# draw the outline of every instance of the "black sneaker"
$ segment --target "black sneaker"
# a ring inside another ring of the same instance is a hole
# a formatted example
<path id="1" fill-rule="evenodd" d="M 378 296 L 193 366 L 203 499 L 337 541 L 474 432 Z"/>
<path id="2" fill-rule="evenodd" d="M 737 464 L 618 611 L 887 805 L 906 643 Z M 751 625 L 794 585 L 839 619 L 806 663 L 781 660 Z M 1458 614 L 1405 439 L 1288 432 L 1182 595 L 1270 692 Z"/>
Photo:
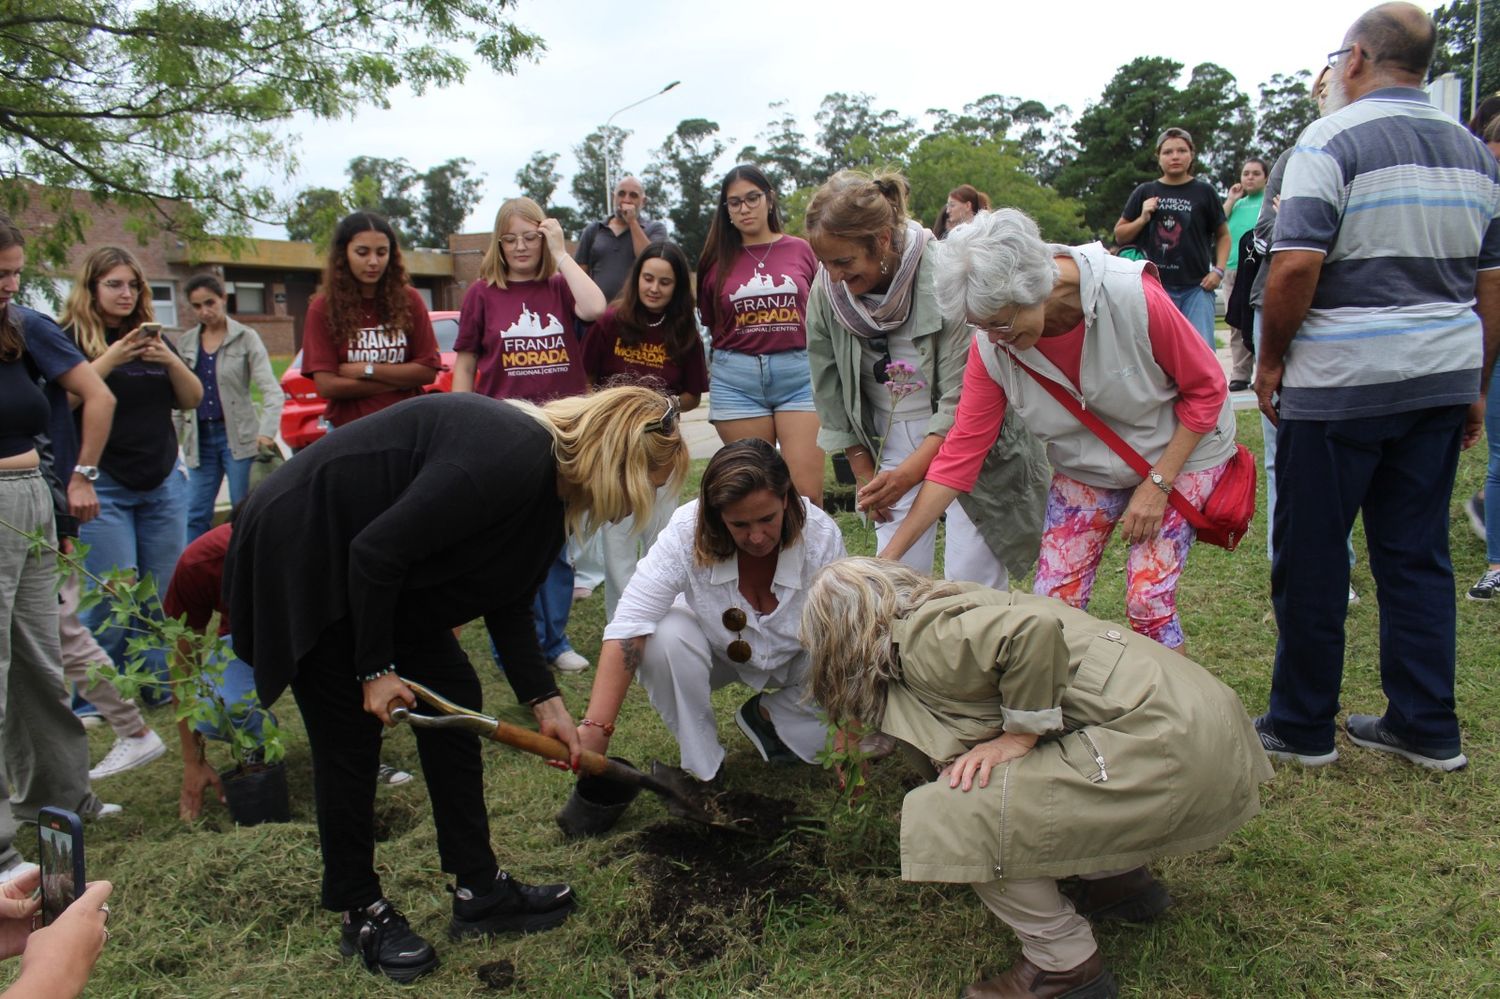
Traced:
<path id="1" fill-rule="evenodd" d="M 1331 747 L 1324 752 L 1300 747 L 1293 747 L 1280 738 L 1273 730 L 1268 715 L 1263 715 L 1256 718 L 1253 723 L 1265 752 L 1271 759 L 1283 762 L 1296 762 L 1306 767 L 1317 767 L 1335 763 L 1338 758 L 1337 748 Z"/>
<path id="2" fill-rule="evenodd" d="M 463 888 L 454 889 L 453 915 L 450 925 L 450 936 L 454 940 L 506 932 L 532 933 L 554 928 L 566 920 L 576 906 L 571 887 L 565 884 L 529 885 L 516 880 L 503 870 L 498 875 L 488 895 L 476 897 L 470 890 Z"/>
<path id="3" fill-rule="evenodd" d="M 438 964 L 438 957 L 432 945 L 411 929 L 406 917 L 387 900 L 382 898 L 368 907 L 346 913 L 341 932 L 340 949 L 345 957 L 359 955 L 368 971 L 378 972 L 399 983 L 410 982 L 434 970 Z"/>
<path id="4" fill-rule="evenodd" d="M 1467 757 L 1460 751 L 1428 751 L 1422 750 L 1391 732 L 1379 716 L 1352 714 L 1347 716 L 1345 727 L 1351 741 L 1362 747 L 1395 754 L 1423 767 L 1448 772 L 1463 769 L 1467 764 Z"/>
<path id="5" fill-rule="evenodd" d="M 760 694 L 756 694 L 741 706 L 736 715 L 736 721 L 741 731 L 754 746 L 765 761 L 773 765 L 789 765 L 803 762 L 781 739 L 771 721 L 762 717 L 760 710 Z"/>
<path id="6" fill-rule="evenodd" d="M 1479 579 L 1476 584 L 1467 591 L 1467 599 L 1477 601 L 1490 601 L 1500 596 L 1500 570 L 1487 570 Z"/>

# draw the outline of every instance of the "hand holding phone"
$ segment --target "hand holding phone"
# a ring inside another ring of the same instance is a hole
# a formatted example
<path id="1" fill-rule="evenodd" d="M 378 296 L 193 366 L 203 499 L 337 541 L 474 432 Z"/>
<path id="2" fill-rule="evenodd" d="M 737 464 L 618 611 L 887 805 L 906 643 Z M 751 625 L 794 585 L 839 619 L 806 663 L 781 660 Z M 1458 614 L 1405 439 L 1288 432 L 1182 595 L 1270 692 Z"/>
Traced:
<path id="1" fill-rule="evenodd" d="M 161 336 L 162 324 L 158 322 L 143 322 L 139 328 L 140 332 L 144 336 L 160 339 Z"/>
<path id="2" fill-rule="evenodd" d="M 85 877 L 83 827 L 78 814 L 62 809 L 43 806 L 38 813 L 39 858 L 41 871 L 41 926 L 51 925 L 85 889 Z"/>

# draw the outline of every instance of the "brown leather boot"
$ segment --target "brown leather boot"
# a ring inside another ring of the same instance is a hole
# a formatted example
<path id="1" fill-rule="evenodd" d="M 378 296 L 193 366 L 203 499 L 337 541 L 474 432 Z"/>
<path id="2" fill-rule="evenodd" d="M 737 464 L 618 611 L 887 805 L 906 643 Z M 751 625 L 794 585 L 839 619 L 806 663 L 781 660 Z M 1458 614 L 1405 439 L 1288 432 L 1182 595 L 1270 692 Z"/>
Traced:
<path id="1" fill-rule="evenodd" d="M 1050 972 L 1037 967 L 1023 956 L 1009 969 L 997 977 L 973 983 L 962 994 L 961 999 L 1084 999 L 1115 999 L 1119 993 L 1118 988 L 1098 949 L 1080 965 L 1066 971 Z"/>
<path id="2" fill-rule="evenodd" d="M 1144 923 L 1153 920 L 1173 904 L 1173 900 L 1163 885 L 1157 881 L 1145 865 L 1122 874 L 1104 879 L 1072 879 L 1059 883 L 1059 888 L 1073 903 L 1078 914 L 1090 920 L 1116 920 L 1135 923 Z"/>

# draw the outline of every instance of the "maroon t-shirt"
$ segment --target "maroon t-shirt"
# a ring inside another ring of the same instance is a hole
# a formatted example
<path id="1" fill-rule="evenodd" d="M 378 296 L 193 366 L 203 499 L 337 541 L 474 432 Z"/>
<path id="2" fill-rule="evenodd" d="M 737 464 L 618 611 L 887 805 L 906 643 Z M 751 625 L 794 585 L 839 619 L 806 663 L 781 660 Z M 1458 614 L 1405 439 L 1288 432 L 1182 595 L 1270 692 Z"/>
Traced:
<path id="1" fill-rule="evenodd" d="M 818 264 L 808 242 L 785 234 L 773 244 L 743 247 L 730 266 L 720 294 L 716 295 L 718 264 L 699 276 L 698 304 L 703 323 L 711 330 L 713 347 L 757 356 L 806 347 L 805 313 L 809 290 Z"/>
<path id="2" fill-rule="evenodd" d="M 350 343 L 334 345 L 329 331 L 326 300 L 322 295 L 315 296 L 309 307 L 304 327 L 302 373 L 308 376 L 320 371 L 337 374 L 340 363 L 419 363 L 437 370 L 443 365 L 425 302 L 417 291 L 408 287 L 410 330 L 388 329 L 373 300 L 364 300 L 360 327 Z M 329 423 L 338 427 L 421 393 L 421 388 L 396 389 L 359 399 L 331 399 L 327 401 L 326 417 Z"/>
<path id="3" fill-rule="evenodd" d="M 609 384 L 613 378 L 624 375 L 637 382 L 672 394 L 691 393 L 702 396 L 709 388 L 708 372 L 701 344 L 695 336 L 693 347 L 684 360 L 670 357 L 659 330 L 646 329 L 640 341 L 632 346 L 622 341 L 616 321 L 616 309 L 610 308 L 592 327 L 584 343 L 583 365 L 591 382 L 601 386 Z"/>
<path id="4" fill-rule="evenodd" d="M 202 633 L 216 610 L 220 615 L 218 634 L 223 637 L 231 633 L 229 610 L 223 599 L 222 584 L 224 562 L 232 535 L 232 524 L 224 523 L 212 529 L 190 543 L 179 558 L 162 603 L 163 610 L 168 617 L 176 618 L 185 614 L 188 626 Z"/>
<path id="5" fill-rule="evenodd" d="M 575 301 L 564 277 L 557 273 L 545 281 L 513 281 L 501 289 L 479 279 L 469 286 L 462 303 L 455 352 L 477 354 L 476 392 L 497 399 L 518 399 L 540 404 L 558 398 L 587 393 L 588 380 L 582 364 L 581 349 L 574 331 Z"/>

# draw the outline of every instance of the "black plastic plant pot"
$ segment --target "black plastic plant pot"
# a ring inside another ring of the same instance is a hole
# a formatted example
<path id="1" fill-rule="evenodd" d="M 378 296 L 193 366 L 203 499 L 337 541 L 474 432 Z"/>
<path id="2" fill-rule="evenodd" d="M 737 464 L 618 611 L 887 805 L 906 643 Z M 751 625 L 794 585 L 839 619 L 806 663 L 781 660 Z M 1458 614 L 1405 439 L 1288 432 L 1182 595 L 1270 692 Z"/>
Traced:
<path id="1" fill-rule="evenodd" d="M 584 775 L 579 778 L 568 801 L 556 817 L 556 822 L 566 838 L 572 839 L 599 835 L 613 828 L 640 790 L 639 785 L 622 782 L 603 777 Z M 619 757 L 610 757 L 626 766 L 635 767 L 630 761 Z"/>
<path id="2" fill-rule="evenodd" d="M 857 481 L 846 456 L 842 451 L 835 451 L 831 456 L 832 465 L 835 476 L 835 481 L 840 484 L 850 486 L 857 485 Z"/>
<path id="3" fill-rule="evenodd" d="M 267 822 L 286 822 L 290 820 L 288 787 L 285 766 L 283 762 L 246 768 L 235 768 L 221 772 L 229 811 L 236 825 L 251 826 Z"/>

